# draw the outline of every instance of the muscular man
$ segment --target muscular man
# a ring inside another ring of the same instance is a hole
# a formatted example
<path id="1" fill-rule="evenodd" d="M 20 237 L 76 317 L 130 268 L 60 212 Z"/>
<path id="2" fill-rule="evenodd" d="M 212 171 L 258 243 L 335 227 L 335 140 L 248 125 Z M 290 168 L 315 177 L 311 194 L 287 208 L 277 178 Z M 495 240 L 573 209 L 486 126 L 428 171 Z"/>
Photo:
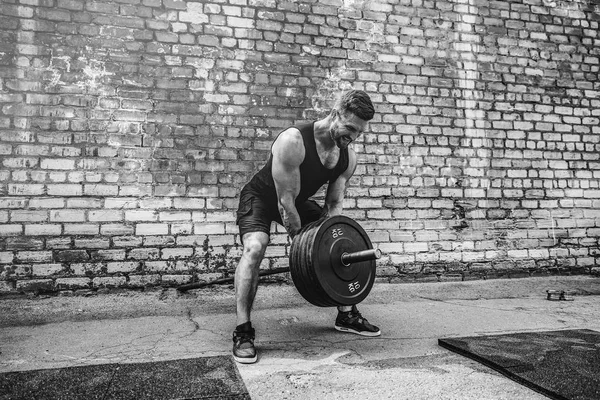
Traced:
<path id="1" fill-rule="evenodd" d="M 243 248 L 243 252 L 235 273 L 235 285 L 237 316 L 237 326 L 233 334 L 233 355 L 236 361 L 243 363 L 253 363 L 258 359 L 254 345 L 255 332 L 251 324 L 250 315 L 258 284 L 259 268 L 269 241 L 271 222 L 275 221 L 283 225 L 292 239 L 304 225 L 320 218 L 341 214 L 346 187 L 357 166 L 356 153 L 347 146 L 363 133 L 374 114 L 374 108 L 368 95 L 364 91 L 353 90 L 343 94 L 327 117 L 317 121 L 288 128 L 279 134 L 272 145 L 270 156 L 266 164 L 242 189 L 237 217 Z M 334 326 L 337 330 L 367 336 L 380 336 L 380 330 L 363 318 L 355 306 L 338 306 L 338 315 Z M 308 199 L 327 183 L 327 187 L 324 207 Z"/>

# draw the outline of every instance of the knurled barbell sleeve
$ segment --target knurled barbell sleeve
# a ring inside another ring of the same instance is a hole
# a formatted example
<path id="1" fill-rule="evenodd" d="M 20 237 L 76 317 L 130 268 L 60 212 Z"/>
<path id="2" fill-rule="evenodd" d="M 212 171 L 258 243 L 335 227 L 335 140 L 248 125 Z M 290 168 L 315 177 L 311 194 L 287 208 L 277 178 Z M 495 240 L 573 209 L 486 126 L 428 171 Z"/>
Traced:
<path id="1" fill-rule="evenodd" d="M 371 249 L 367 250 L 359 251 L 351 253 L 345 253 L 341 255 L 341 260 L 343 264 L 347 266 L 354 263 L 365 261 L 374 260 L 381 258 L 382 252 L 378 249 Z"/>

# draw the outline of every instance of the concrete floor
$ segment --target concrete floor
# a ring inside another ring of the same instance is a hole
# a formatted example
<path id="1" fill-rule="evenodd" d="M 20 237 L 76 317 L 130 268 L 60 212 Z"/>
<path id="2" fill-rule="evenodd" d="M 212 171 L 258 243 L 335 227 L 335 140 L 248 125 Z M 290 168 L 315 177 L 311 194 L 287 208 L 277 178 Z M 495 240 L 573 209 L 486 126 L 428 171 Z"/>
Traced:
<path id="1" fill-rule="evenodd" d="M 436 342 L 439 338 L 561 329 L 600 329 L 600 278 L 576 276 L 442 283 L 398 284 L 377 283 L 368 298 L 359 307 L 364 316 L 382 329 L 382 335 L 374 339 L 334 331 L 333 326 L 336 310 L 312 306 L 300 297 L 293 286 L 284 284 L 265 284 L 260 287 L 253 315 L 253 324 L 257 332 L 258 364 L 238 366 L 252 399 L 452 399 L 542 399 L 546 398 L 480 364 L 441 348 Z M 111 292 L 84 296 L 8 297 L 0 298 L 0 372 L 121 362 L 126 363 L 177 359 L 231 354 L 231 335 L 235 322 L 234 296 L 231 286 L 218 286 L 180 294 L 174 289 L 143 292 Z M 574 301 L 547 301 L 545 292 L 550 289 L 575 291 Z"/>

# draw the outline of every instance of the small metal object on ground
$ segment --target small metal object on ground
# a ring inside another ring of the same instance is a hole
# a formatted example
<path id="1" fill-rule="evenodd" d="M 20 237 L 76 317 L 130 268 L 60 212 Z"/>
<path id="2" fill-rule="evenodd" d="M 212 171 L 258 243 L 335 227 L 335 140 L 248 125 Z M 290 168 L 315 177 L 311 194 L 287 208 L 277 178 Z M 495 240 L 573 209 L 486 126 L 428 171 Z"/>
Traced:
<path id="1" fill-rule="evenodd" d="M 556 290 L 547 290 L 547 300 L 558 301 L 573 301 L 574 299 L 575 292 L 570 291 Z"/>
<path id="2" fill-rule="evenodd" d="M 556 290 L 547 290 L 547 300 L 552 300 L 556 301 L 560 300 L 561 295 L 562 293 L 562 291 Z"/>
<path id="3" fill-rule="evenodd" d="M 561 300 L 568 301 L 573 301 L 574 299 L 575 292 L 571 291 L 563 291 L 563 294 Z"/>

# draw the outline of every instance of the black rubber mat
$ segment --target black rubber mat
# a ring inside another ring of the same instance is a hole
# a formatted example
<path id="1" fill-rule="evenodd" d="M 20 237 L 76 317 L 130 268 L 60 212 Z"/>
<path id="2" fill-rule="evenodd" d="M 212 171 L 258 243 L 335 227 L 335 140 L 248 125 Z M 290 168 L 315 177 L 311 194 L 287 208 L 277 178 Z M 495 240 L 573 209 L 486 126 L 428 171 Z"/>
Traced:
<path id="1" fill-rule="evenodd" d="M 600 332 L 589 330 L 564 330 L 556 331 L 521 333 L 487 336 L 467 337 L 440 339 L 438 345 L 482 363 L 518 382 L 539 392 L 553 399 L 566 400 L 600 400 Z"/>
<path id="2" fill-rule="evenodd" d="M 43 400 L 113 400 L 134 400 L 144 399 L 148 400 L 197 399 L 251 399 L 232 358 L 223 356 L 147 363 L 123 364 L 110 364 L 4 373 L 0 375 L 0 400 L 28 399 Z"/>

